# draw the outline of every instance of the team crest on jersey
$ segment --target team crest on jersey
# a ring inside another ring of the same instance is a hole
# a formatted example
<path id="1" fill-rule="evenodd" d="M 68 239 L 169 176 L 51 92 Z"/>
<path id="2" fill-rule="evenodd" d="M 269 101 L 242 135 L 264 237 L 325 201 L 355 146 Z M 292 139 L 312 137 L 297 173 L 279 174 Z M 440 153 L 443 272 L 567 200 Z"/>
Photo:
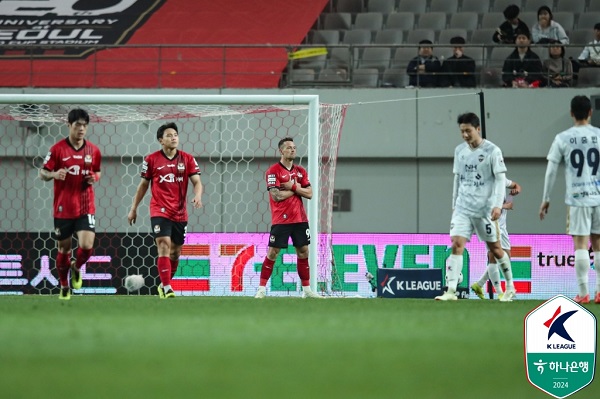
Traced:
<path id="1" fill-rule="evenodd" d="M 182 162 L 178 163 L 177 167 L 178 171 L 183 171 L 185 170 L 185 166 L 184 163 L 180 163 Z"/>
<path id="2" fill-rule="evenodd" d="M 86 154 L 84 159 L 84 163 L 89 164 L 93 163 L 92 162 L 92 158 L 91 154 Z"/>
<path id="3" fill-rule="evenodd" d="M 160 225 L 155 225 L 153 229 L 154 233 L 156 234 L 160 233 L 161 229 L 160 230 Z"/>
<path id="4" fill-rule="evenodd" d="M 297 176 L 298 178 L 302 178 L 303 177 L 302 173 L 299 173 L 298 171 Z"/>
<path id="5" fill-rule="evenodd" d="M 483 155 L 479 155 L 478 160 L 480 161 L 478 162 L 483 162 L 485 158 L 485 156 Z"/>

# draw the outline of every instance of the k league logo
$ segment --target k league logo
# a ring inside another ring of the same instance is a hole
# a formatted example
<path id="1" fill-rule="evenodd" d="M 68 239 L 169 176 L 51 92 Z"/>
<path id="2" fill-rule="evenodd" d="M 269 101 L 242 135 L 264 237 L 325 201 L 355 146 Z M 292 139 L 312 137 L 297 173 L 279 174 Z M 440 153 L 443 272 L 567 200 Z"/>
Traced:
<path id="1" fill-rule="evenodd" d="M 529 313 L 525 319 L 525 354 L 527 370 L 527 377 L 531 384 L 548 394 L 557 398 L 564 398 L 584 388 L 592 382 L 595 370 L 597 322 L 595 316 L 584 307 L 561 294 L 544 303 Z"/>

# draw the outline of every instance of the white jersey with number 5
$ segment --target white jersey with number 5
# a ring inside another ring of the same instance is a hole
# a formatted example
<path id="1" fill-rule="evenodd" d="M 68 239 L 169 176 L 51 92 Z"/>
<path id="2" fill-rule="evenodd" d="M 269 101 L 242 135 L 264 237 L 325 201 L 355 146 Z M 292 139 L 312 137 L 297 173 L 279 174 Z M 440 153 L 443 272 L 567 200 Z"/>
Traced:
<path id="1" fill-rule="evenodd" d="M 453 173 L 459 176 L 459 184 L 455 207 L 457 211 L 469 216 L 482 217 L 490 215 L 492 209 L 495 205 L 493 192 L 495 179 L 497 174 L 506 172 L 506 168 L 501 151 L 496 145 L 486 139 L 476 148 L 472 148 L 466 143 L 459 144 L 455 149 Z M 501 206 L 503 195 L 496 206 Z"/>
<path id="2" fill-rule="evenodd" d="M 565 163 L 565 178 L 566 182 L 565 203 L 570 206 L 579 207 L 589 207 L 600 206 L 600 182 L 599 178 L 600 154 L 600 129 L 590 125 L 574 126 L 556 136 L 548 153 L 547 160 L 559 164 L 563 159 Z"/>

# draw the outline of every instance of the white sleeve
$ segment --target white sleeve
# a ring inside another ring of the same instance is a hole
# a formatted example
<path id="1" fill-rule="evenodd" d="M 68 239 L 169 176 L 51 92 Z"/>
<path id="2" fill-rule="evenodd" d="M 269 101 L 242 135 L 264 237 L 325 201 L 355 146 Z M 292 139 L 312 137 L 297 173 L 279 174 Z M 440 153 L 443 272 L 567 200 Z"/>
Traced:
<path id="1" fill-rule="evenodd" d="M 505 173 L 504 172 L 500 173 L 496 173 L 493 187 L 492 202 L 492 206 L 495 208 L 501 208 L 504 201 L 506 184 L 505 183 Z"/>
<path id="2" fill-rule="evenodd" d="M 453 188 L 452 205 L 452 209 L 456 208 L 455 207 L 456 202 L 458 194 L 459 180 L 459 175 L 457 174 L 454 175 Z"/>
<path id="3" fill-rule="evenodd" d="M 507 188 L 511 188 L 511 187 L 513 183 L 514 182 L 509 179 L 505 177 L 505 187 Z"/>
<path id="4" fill-rule="evenodd" d="M 556 178 L 559 164 L 550 160 L 547 165 L 544 185 L 543 198 L 542 200 L 545 202 L 550 202 L 550 194 L 552 190 L 555 183 Z"/>

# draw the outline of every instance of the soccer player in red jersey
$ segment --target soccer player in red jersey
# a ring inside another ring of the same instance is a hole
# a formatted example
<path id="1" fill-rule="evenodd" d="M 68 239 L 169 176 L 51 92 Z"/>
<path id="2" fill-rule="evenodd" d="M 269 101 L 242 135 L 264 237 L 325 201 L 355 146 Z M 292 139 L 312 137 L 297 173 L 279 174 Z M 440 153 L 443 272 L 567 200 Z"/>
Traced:
<path id="1" fill-rule="evenodd" d="M 48 153 L 40 170 L 40 178 L 45 181 L 54 180 L 54 199 L 53 208 L 55 236 L 58 243 L 58 251 L 56 262 L 61 287 L 58 299 L 69 300 L 71 296 L 71 289 L 69 285 L 69 268 L 71 272 L 71 284 L 73 289 L 79 289 L 83 286 L 80 270 L 81 266 L 86 263 L 92 254 L 95 237 L 95 217 L 94 184 L 100 179 L 101 153 L 95 145 L 85 139 L 86 134 L 89 123 L 89 114 L 85 110 L 77 108 L 70 111 L 68 115 L 69 136 L 53 145 Z M 71 261 L 72 241 L 72 236 L 76 232 L 79 246 L 77 250 L 75 259 Z"/>
<path id="2" fill-rule="evenodd" d="M 142 178 L 138 186 L 128 218 L 130 226 L 137 220 L 137 209 L 151 184 L 151 194 L 150 209 L 151 223 L 158 251 L 157 266 L 161 283 L 158 287 L 159 298 L 174 298 L 175 294 L 171 286 L 171 280 L 177 270 L 182 247 L 184 243 L 187 226 L 188 216 L 186 204 L 186 198 L 189 180 L 192 182 L 194 195 L 192 202 L 196 209 L 202 207 L 202 198 L 203 188 L 200 176 L 200 169 L 193 156 L 177 149 L 179 142 L 178 129 L 176 123 L 167 123 L 158 128 L 157 137 L 162 149 L 147 156 L 143 162 L 141 174 Z"/>
<path id="3" fill-rule="evenodd" d="M 307 172 L 303 167 L 293 164 L 296 156 L 296 147 L 292 138 L 288 137 L 279 141 L 278 147 L 281 154 L 281 160 L 269 168 L 266 173 L 267 189 L 270 195 L 270 205 L 272 220 L 272 225 L 270 233 L 268 253 L 263 262 L 261 270 L 259 287 L 254 298 L 264 298 L 266 294 L 266 285 L 273 272 L 273 267 L 281 248 L 287 248 L 290 237 L 297 254 L 297 270 L 301 281 L 304 297 L 315 298 L 324 298 L 310 289 L 310 271 L 308 259 L 309 255 L 310 234 L 308 220 L 302 198 L 312 199 L 312 189 Z"/>

